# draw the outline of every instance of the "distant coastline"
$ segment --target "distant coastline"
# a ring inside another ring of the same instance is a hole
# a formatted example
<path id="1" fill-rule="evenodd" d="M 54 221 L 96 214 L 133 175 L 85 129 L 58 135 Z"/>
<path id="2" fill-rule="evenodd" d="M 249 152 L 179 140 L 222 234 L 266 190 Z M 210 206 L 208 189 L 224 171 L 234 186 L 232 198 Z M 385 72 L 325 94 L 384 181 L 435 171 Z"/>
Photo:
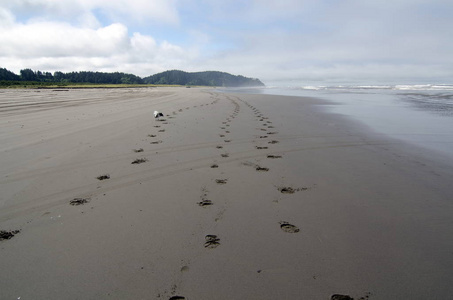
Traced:
<path id="1" fill-rule="evenodd" d="M 178 70 L 167 71 L 142 78 L 133 74 L 117 72 L 110 73 L 106 72 L 97 72 L 87 71 L 63 73 L 58 71 L 53 73 L 48 72 L 36 71 L 29 69 L 24 69 L 20 71 L 20 76 L 4 68 L 0 68 L 0 87 L 43 87 L 41 88 L 52 87 L 74 86 L 77 88 L 88 88 L 88 85 L 97 85 L 94 87 L 102 87 L 106 85 L 110 87 L 118 87 L 118 85 L 124 85 L 125 87 L 153 85 L 166 86 L 172 85 L 183 86 L 199 86 L 232 87 L 265 86 L 258 78 L 250 78 L 239 75 L 233 75 L 228 73 L 216 71 L 195 72 L 191 73 Z"/>

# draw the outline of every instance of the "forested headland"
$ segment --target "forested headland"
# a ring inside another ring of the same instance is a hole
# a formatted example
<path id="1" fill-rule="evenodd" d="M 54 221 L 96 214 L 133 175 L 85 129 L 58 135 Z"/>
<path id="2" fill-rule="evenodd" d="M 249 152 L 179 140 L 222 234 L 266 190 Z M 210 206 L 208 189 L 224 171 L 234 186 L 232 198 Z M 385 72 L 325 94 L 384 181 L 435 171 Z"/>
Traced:
<path id="1" fill-rule="evenodd" d="M 215 71 L 197 72 L 192 73 L 176 70 L 168 71 L 160 73 L 143 78 L 132 74 L 117 72 L 107 73 L 109 72 L 96 72 L 88 71 L 63 73 L 58 71 L 53 73 L 48 72 L 36 71 L 29 69 L 22 69 L 18 75 L 4 68 L 0 68 L 0 86 L 6 87 L 9 86 L 52 86 L 56 85 L 61 86 L 75 84 L 123 84 L 143 85 L 147 84 L 160 85 L 186 85 L 209 86 L 232 87 L 257 86 L 265 86 L 259 79 L 248 78 L 240 75 L 232 75 L 228 73 Z"/>

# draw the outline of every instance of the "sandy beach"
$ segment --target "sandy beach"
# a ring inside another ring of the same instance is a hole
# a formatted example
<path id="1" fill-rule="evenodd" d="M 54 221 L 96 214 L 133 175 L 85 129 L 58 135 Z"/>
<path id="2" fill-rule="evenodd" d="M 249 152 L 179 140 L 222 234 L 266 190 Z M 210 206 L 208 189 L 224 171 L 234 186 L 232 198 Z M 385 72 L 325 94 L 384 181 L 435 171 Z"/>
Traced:
<path id="1" fill-rule="evenodd" d="M 360 124 L 322 110 L 327 103 L 319 99 L 263 95 L 220 93 L 213 89 L 195 88 L 136 88 L 114 89 L 0 90 L 0 228 L 6 237 L 0 241 L 0 299 L 343 299 L 332 295 L 347 295 L 355 299 L 449 299 L 453 293 L 451 281 L 453 274 L 453 161 L 378 134 Z M 165 117 L 158 121 L 153 118 L 154 109 L 163 112 Z"/>

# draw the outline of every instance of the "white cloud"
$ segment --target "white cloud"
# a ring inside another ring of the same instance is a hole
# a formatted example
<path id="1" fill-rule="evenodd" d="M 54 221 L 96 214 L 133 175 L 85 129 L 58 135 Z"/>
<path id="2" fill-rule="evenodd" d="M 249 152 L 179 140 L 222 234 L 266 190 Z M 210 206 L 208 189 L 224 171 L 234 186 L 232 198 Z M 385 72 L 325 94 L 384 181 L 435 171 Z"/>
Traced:
<path id="1" fill-rule="evenodd" d="M 178 68 L 191 58 L 191 52 L 166 41 L 158 43 L 151 36 L 135 33 L 129 36 L 128 29 L 122 24 L 118 23 L 96 29 L 76 27 L 63 22 L 34 22 L 26 24 L 15 24 L 6 30 L 0 30 L 0 66 L 5 67 L 17 73 L 24 68 L 31 68 L 35 70 L 50 71 L 74 71 L 89 70 L 130 72 L 140 76 L 147 76 L 168 68 Z"/>

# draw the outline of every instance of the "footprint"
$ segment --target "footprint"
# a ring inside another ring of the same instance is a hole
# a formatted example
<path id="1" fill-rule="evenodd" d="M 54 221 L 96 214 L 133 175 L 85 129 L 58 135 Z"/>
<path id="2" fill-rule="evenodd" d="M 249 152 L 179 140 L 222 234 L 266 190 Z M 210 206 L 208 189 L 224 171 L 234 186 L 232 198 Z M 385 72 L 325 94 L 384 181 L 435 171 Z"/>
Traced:
<path id="1" fill-rule="evenodd" d="M 224 140 L 224 142 L 228 142 L 227 143 L 232 141 L 230 140 Z"/>
<path id="2" fill-rule="evenodd" d="M 213 205 L 212 201 L 210 200 L 205 199 L 200 202 L 197 202 L 198 205 L 202 207 L 207 206 Z"/>
<path id="3" fill-rule="evenodd" d="M 256 149 L 261 150 L 268 149 L 268 147 L 262 146 L 256 146 Z"/>
<path id="4" fill-rule="evenodd" d="M 294 194 L 295 192 L 308 190 L 309 189 L 305 187 L 301 188 L 295 188 L 297 189 L 290 187 L 279 187 L 278 189 L 281 193 L 286 194 Z"/>
<path id="5" fill-rule="evenodd" d="M 146 158 L 142 158 L 134 160 L 131 164 L 139 164 L 144 163 L 148 161 Z"/>
<path id="6" fill-rule="evenodd" d="M 217 179 L 215 180 L 217 184 L 226 184 L 228 180 L 229 179 Z"/>
<path id="7" fill-rule="evenodd" d="M 300 231 L 298 227 L 287 222 L 283 221 L 279 223 L 282 230 L 288 233 L 296 233 Z"/>
<path id="8" fill-rule="evenodd" d="M 224 147 L 220 145 L 219 145 L 215 147 L 218 149 L 222 149 Z"/>
<path id="9" fill-rule="evenodd" d="M 0 241 L 3 240 L 8 240 L 14 237 L 16 234 L 20 233 L 20 230 L 16 230 L 8 231 L 0 230 Z"/>
<path id="10" fill-rule="evenodd" d="M 103 174 L 105 175 L 101 175 L 97 177 L 97 179 L 102 181 L 103 180 L 110 179 L 110 175 L 108 174 Z"/>
<path id="11" fill-rule="evenodd" d="M 267 134 L 271 135 L 272 134 L 277 134 L 279 132 L 267 132 Z"/>
<path id="12" fill-rule="evenodd" d="M 142 148 L 138 149 L 134 149 L 133 151 L 137 153 L 142 152 L 145 150 Z"/>
<path id="13" fill-rule="evenodd" d="M 156 135 L 152 134 L 148 134 L 148 137 L 156 137 Z"/>
<path id="14" fill-rule="evenodd" d="M 268 142 L 270 144 L 275 144 L 279 143 L 279 141 L 273 140 Z"/>
<path id="15" fill-rule="evenodd" d="M 229 154 L 225 153 L 226 154 L 221 154 L 221 158 L 222 157 L 226 158 L 229 157 Z"/>
<path id="16" fill-rule="evenodd" d="M 154 142 L 150 142 L 150 144 L 159 144 L 163 142 L 161 141 L 152 141 Z"/>
<path id="17" fill-rule="evenodd" d="M 260 139 L 267 138 L 269 137 L 265 135 L 263 136 L 259 136 Z"/>
<path id="18" fill-rule="evenodd" d="M 205 237 L 205 241 L 206 241 L 204 245 L 205 248 L 215 248 L 220 245 L 219 241 L 221 240 L 215 235 L 206 235 Z"/>
<path id="19" fill-rule="evenodd" d="M 169 298 L 169 300 L 180 300 L 187 299 L 185 297 L 181 296 L 171 296 L 173 297 Z"/>
<path id="20" fill-rule="evenodd" d="M 269 171 L 269 168 L 257 166 L 256 169 L 256 171 L 260 171 L 265 172 Z"/>
<path id="21" fill-rule="evenodd" d="M 158 130 L 158 132 L 165 132 L 165 129 L 161 129 L 163 130 Z"/>
<path id="22" fill-rule="evenodd" d="M 331 300 L 354 300 L 353 298 L 348 295 L 345 295 L 335 294 L 331 296 Z"/>
<path id="23" fill-rule="evenodd" d="M 225 137 L 226 136 L 222 134 L 218 135 L 221 137 Z"/>
<path id="24" fill-rule="evenodd" d="M 209 167 L 211 168 L 216 168 L 220 167 L 216 164 L 214 164 Z"/>
<path id="25" fill-rule="evenodd" d="M 282 156 L 280 155 L 267 155 L 267 158 L 275 159 L 282 158 Z"/>
<path id="26" fill-rule="evenodd" d="M 160 125 L 156 125 L 153 127 L 157 128 L 162 127 Z"/>
<path id="27" fill-rule="evenodd" d="M 74 198 L 72 201 L 71 199 L 69 204 L 75 206 L 82 205 L 87 203 L 91 200 L 88 198 Z"/>

